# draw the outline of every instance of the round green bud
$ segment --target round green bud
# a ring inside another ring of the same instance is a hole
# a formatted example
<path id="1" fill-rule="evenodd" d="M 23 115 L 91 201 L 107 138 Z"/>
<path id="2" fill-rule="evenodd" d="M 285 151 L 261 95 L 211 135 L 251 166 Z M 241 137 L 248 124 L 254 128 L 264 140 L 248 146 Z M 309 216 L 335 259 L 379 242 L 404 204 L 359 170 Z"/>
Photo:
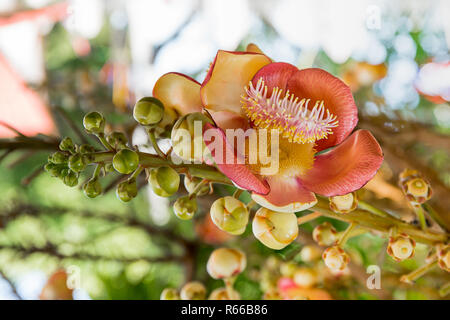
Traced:
<path id="1" fill-rule="evenodd" d="M 189 194 L 190 194 L 194 191 L 196 187 L 202 180 L 201 178 L 195 177 L 190 178 L 187 176 L 185 176 L 184 181 L 184 185 Z M 201 196 L 205 195 L 209 193 L 211 188 L 209 183 L 207 183 L 200 187 L 200 189 L 196 194 L 197 196 Z"/>
<path id="2" fill-rule="evenodd" d="M 63 164 L 68 162 L 69 157 L 67 154 L 60 152 L 55 152 L 49 157 L 49 161 L 55 164 Z"/>
<path id="3" fill-rule="evenodd" d="M 164 114 L 164 107 L 161 101 L 153 97 L 144 97 L 137 102 L 134 107 L 133 114 L 136 121 L 142 125 L 146 126 L 158 124 L 163 118 Z"/>
<path id="4" fill-rule="evenodd" d="M 177 290 L 173 288 L 165 288 L 162 292 L 160 298 L 160 300 L 180 300 L 180 298 L 179 294 Z"/>
<path id="5" fill-rule="evenodd" d="M 185 196 L 180 198 L 174 203 L 173 207 L 175 215 L 179 218 L 183 220 L 188 220 L 192 219 L 194 215 L 198 208 L 196 199 L 194 196 L 191 200 L 189 196 Z"/>
<path id="6" fill-rule="evenodd" d="M 113 132 L 109 134 L 108 134 L 106 138 L 107 142 L 115 149 L 121 149 L 126 148 L 127 143 L 128 141 L 124 133 L 120 132 Z"/>
<path id="7" fill-rule="evenodd" d="M 63 179 L 64 184 L 70 187 L 74 187 L 74 186 L 78 185 L 78 176 L 74 171 L 70 170 L 69 172 Z"/>
<path id="8" fill-rule="evenodd" d="M 194 112 L 186 115 L 178 119 L 174 125 L 171 134 L 171 141 L 174 153 L 178 155 L 181 159 L 189 161 L 198 160 L 202 160 L 207 149 L 203 141 L 203 127 L 205 123 L 213 123 L 212 120 L 200 112 Z"/>
<path id="9" fill-rule="evenodd" d="M 59 149 L 63 151 L 75 152 L 75 146 L 71 138 L 69 137 L 67 137 L 62 140 L 61 141 L 59 145 Z"/>
<path id="10" fill-rule="evenodd" d="M 102 191 L 102 188 L 100 182 L 95 178 L 91 179 L 87 182 L 87 183 L 83 185 L 83 190 L 85 195 L 90 198 L 94 198 L 100 195 Z"/>
<path id="11" fill-rule="evenodd" d="M 93 146 L 86 144 L 84 144 L 80 146 L 78 150 L 79 150 L 80 154 L 81 152 L 82 154 L 95 152 L 95 148 Z"/>
<path id="12" fill-rule="evenodd" d="M 62 179 L 63 178 L 69 174 L 71 170 L 67 167 L 65 167 L 61 169 L 59 173 L 59 175 Z"/>
<path id="13" fill-rule="evenodd" d="M 50 162 L 45 165 L 44 168 L 52 177 L 59 177 L 60 175 L 60 166 Z"/>
<path id="14" fill-rule="evenodd" d="M 210 213 L 212 220 L 217 227 L 222 230 L 234 235 L 239 235 L 243 233 L 248 223 L 249 217 L 249 213 L 246 205 L 239 200 L 231 196 L 227 196 L 216 200 L 211 206 Z"/>
<path id="15" fill-rule="evenodd" d="M 78 153 L 69 157 L 69 168 L 75 172 L 79 172 L 83 171 L 86 167 L 88 163 L 87 158 L 81 154 L 79 153 Z"/>
<path id="16" fill-rule="evenodd" d="M 98 112 L 93 111 L 85 115 L 83 119 L 83 123 L 84 127 L 88 133 L 101 133 L 104 131 L 105 121 L 103 115 Z"/>
<path id="17" fill-rule="evenodd" d="M 120 173 L 124 174 L 128 174 L 131 173 L 136 170 L 139 164 L 139 156 L 135 151 L 128 149 L 122 149 L 114 155 L 113 159 L 113 163 L 114 169 Z"/>
<path id="18" fill-rule="evenodd" d="M 173 168 L 169 167 L 159 167 L 161 168 L 154 169 L 150 172 L 149 181 L 155 194 L 164 197 L 168 197 L 174 194 L 178 190 L 180 182 L 180 178 L 178 173 Z"/>
<path id="19" fill-rule="evenodd" d="M 116 191 L 116 195 L 120 200 L 124 202 L 128 202 L 130 201 L 137 196 L 137 191 L 138 193 L 136 181 L 135 179 L 130 179 L 125 181 L 118 184 Z"/>

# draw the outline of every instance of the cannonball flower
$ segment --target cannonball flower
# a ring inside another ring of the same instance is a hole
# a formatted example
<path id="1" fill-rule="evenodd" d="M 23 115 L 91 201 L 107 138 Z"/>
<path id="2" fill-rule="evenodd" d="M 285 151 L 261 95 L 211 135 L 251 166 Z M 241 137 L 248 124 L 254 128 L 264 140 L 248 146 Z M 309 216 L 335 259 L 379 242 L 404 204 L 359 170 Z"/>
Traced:
<path id="1" fill-rule="evenodd" d="M 203 128 L 203 137 L 219 170 L 227 176 L 238 187 L 252 192 L 252 199 L 263 207 L 279 212 L 295 212 L 309 208 L 318 202 L 314 193 L 329 197 L 347 194 L 361 188 L 373 177 L 383 161 L 383 155 L 380 146 L 369 131 L 359 130 L 352 133 L 358 121 L 357 109 L 349 87 L 340 80 L 322 69 L 314 68 L 300 70 L 291 64 L 273 61 L 252 44 L 245 53 L 219 50 L 209 69 L 204 81 L 200 84 L 186 76 L 174 73 L 163 75 L 157 82 L 154 89 L 154 96 L 162 101 L 165 106 L 173 107 L 181 113 L 196 112 L 201 109 L 208 111 L 216 124 L 206 123 Z M 258 141 L 257 145 L 248 142 L 249 138 L 248 128 L 259 137 L 262 132 L 278 132 L 277 141 L 272 140 L 272 135 Z M 262 153 L 270 155 L 276 165 L 276 170 L 261 159 L 251 161 L 254 156 Z M 239 149 L 239 140 L 243 136 L 245 147 Z"/>

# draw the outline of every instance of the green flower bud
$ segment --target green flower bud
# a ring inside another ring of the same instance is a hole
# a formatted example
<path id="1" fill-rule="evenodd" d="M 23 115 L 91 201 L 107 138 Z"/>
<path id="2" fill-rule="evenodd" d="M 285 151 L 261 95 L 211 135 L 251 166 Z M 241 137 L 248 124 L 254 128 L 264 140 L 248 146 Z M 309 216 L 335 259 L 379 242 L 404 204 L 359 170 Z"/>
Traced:
<path id="1" fill-rule="evenodd" d="M 85 185 L 84 183 L 83 190 L 85 195 L 90 198 L 94 198 L 100 195 L 102 191 L 102 188 L 100 183 L 97 178 L 92 178 L 94 179 L 90 179 Z"/>
<path id="2" fill-rule="evenodd" d="M 114 169 L 120 173 L 124 174 L 128 174 L 131 173 L 136 170 L 139 164 L 139 157 L 137 153 L 132 150 L 128 149 L 122 149 L 114 155 L 113 159 L 113 163 Z"/>
<path id="3" fill-rule="evenodd" d="M 69 157 L 67 154 L 60 152 L 55 152 L 49 157 L 49 161 L 55 164 L 63 164 L 68 162 Z"/>
<path id="4" fill-rule="evenodd" d="M 203 180 L 202 179 L 195 177 L 190 178 L 187 176 L 185 176 L 184 181 L 184 185 L 187 191 L 191 194 L 199 183 Z M 196 195 L 198 196 L 202 196 L 208 194 L 210 191 L 210 184 L 208 183 L 209 184 L 204 184 L 197 193 Z"/>
<path id="5" fill-rule="evenodd" d="M 194 215 L 198 208 L 196 199 L 194 196 L 191 200 L 189 196 L 179 198 L 173 205 L 174 212 L 178 218 L 182 219 L 183 220 L 187 220 L 192 219 Z"/>
<path id="6" fill-rule="evenodd" d="M 248 223 L 249 217 L 249 213 L 246 205 L 239 200 L 231 196 L 227 196 L 216 200 L 212 205 L 210 211 L 211 216 L 212 220 L 217 227 L 222 230 L 234 235 L 239 235 L 243 233 Z"/>
<path id="7" fill-rule="evenodd" d="M 173 288 L 165 288 L 162 292 L 160 298 L 160 300 L 180 300 L 180 297 L 177 290 Z"/>
<path id="8" fill-rule="evenodd" d="M 207 149 L 203 141 L 203 127 L 205 123 L 212 123 L 212 120 L 200 112 L 194 112 L 186 115 L 178 119 L 178 120 L 173 127 L 171 135 L 171 140 L 174 153 L 184 160 L 190 161 L 203 159 L 204 153 Z"/>
<path id="9" fill-rule="evenodd" d="M 60 175 L 61 170 L 61 166 L 57 165 L 53 163 L 47 163 L 44 167 L 45 170 L 53 177 L 59 177 Z"/>
<path id="10" fill-rule="evenodd" d="M 119 199 L 124 202 L 128 202 L 130 201 L 137 196 L 138 191 L 137 188 L 136 180 L 134 179 L 130 179 L 123 182 L 119 183 L 116 190 L 116 194 Z"/>
<path id="11" fill-rule="evenodd" d="M 83 171 L 86 167 L 88 163 L 88 159 L 83 155 L 79 153 L 70 156 L 69 161 L 69 168 L 75 172 L 79 172 Z"/>
<path id="12" fill-rule="evenodd" d="M 170 167 L 159 167 L 161 168 L 153 169 L 150 173 L 149 182 L 151 183 L 153 191 L 158 195 L 164 197 L 168 197 L 174 194 L 178 190 L 180 182 L 180 178 L 178 173 L 174 169 Z"/>
<path id="13" fill-rule="evenodd" d="M 67 137 L 62 140 L 61 141 L 59 145 L 60 150 L 65 151 L 72 152 L 70 153 L 75 152 L 75 146 L 71 138 L 69 137 Z"/>
<path id="14" fill-rule="evenodd" d="M 126 148 L 127 143 L 128 141 L 124 133 L 120 132 L 113 132 L 109 134 L 108 134 L 106 138 L 107 142 L 115 149 L 121 149 Z"/>
<path id="15" fill-rule="evenodd" d="M 78 185 L 78 176 L 74 171 L 70 170 L 69 172 L 63 179 L 64 184 L 70 187 L 74 187 L 74 186 Z"/>
<path id="16" fill-rule="evenodd" d="M 153 97 L 144 97 L 136 103 L 133 111 L 133 115 L 136 121 L 142 125 L 146 126 L 151 125 L 155 125 L 159 123 L 163 119 L 164 113 L 164 107 L 161 101 Z"/>
<path id="17" fill-rule="evenodd" d="M 83 123 L 84 127 L 88 133 L 101 133 L 104 131 L 105 121 L 103 115 L 98 112 L 93 111 L 85 115 L 83 119 Z"/>
<path id="18" fill-rule="evenodd" d="M 82 154 L 95 152 L 95 148 L 93 146 L 86 144 L 84 144 L 79 147 L 79 152 L 82 153 Z"/>

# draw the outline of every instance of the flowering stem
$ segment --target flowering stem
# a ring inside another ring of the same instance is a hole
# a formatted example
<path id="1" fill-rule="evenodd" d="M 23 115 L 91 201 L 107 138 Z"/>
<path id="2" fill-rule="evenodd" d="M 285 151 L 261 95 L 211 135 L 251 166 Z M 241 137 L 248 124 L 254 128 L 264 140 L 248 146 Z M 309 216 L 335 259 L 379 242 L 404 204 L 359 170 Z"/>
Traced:
<path id="1" fill-rule="evenodd" d="M 101 170 L 103 166 L 104 165 L 98 164 L 97 164 L 93 174 L 93 178 L 98 178 L 100 174 Z"/>
<path id="2" fill-rule="evenodd" d="M 375 207 L 364 201 L 359 200 L 358 202 L 358 206 L 359 208 L 370 212 L 374 214 L 378 215 L 382 217 L 390 217 L 391 215 Z"/>
<path id="3" fill-rule="evenodd" d="M 155 134 L 153 129 L 148 129 L 147 131 L 148 135 L 153 147 L 159 156 L 165 159 L 167 158 L 167 156 L 159 147 L 156 139 Z"/>
<path id="4" fill-rule="evenodd" d="M 443 219 L 439 213 L 435 211 L 433 207 L 427 203 L 425 203 L 421 205 L 425 210 L 432 218 L 438 224 L 445 230 L 449 231 L 450 229 L 450 225 Z"/>
<path id="5" fill-rule="evenodd" d="M 437 265 L 437 260 L 434 260 L 406 275 L 403 275 L 400 279 L 400 281 L 408 283 L 412 283 L 419 278 L 428 272 Z"/>
<path id="6" fill-rule="evenodd" d="M 350 224 L 347 228 L 341 235 L 339 239 L 336 244 L 337 246 L 342 247 L 344 246 L 348 239 L 349 239 L 353 229 L 357 226 L 356 223 L 350 223 Z"/>
<path id="7" fill-rule="evenodd" d="M 421 226 L 422 230 L 426 231 L 427 229 L 427 225 L 425 217 L 423 207 L 419 205 L 420 206 L 414 206 L 414 210 L 417 216 Z"/>
<path id="8" fill-rule="evenodd" d="M 107 141 L 105 137 L 104 133 L 100 133 L 96 134 L 96 135 L 99 140 L 103 145 L 106 149 L 110 150 L 114 150 L 114 149 Z"/>
<path id="9" fill-rule="evenodd" d="M 360 227 L 371 230 L 380 231 L 385 233 L 389 233 L 389 231 L 393 226 L 397 227 L 398 232 L 403 232 L 416 240 L 416 241 L 431 245 L 446 241 L 449 235 L 445 233 L 437 233 L 429 231 L 430 230 L 425 231 L 415 226 L 405 222 L 392 216 L 386 217 L 381 217 L 370 212 L 363 210 L 357 209 L 351 212 L 344 214 L 338 214 L 329 209 L 328 199 L 322 197 L 318 197 L 318 203 L 311 209 L 320 212 L 325 216 L 350 223 L 355 222 Z"/>
<path id="10" fill-rule="evenodd" d="M 235 277 L 232 277 L 224 279 L 225 286 L 229 300 L 235 300 L 233 285 L 234 285 Z"/>
<path id="11" fill-rule="evenodd" d="M 316 211 L 298 218 L 297 221 L 299 225 L 306 223 L 315 219 L 323 215 L 319 212 Z"/>

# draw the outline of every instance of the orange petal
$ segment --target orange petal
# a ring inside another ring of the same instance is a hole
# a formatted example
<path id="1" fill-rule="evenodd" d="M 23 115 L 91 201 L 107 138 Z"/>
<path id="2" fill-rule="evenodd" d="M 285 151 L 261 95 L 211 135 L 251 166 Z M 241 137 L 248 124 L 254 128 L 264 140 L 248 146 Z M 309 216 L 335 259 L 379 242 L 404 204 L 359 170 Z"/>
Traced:
<path id="1" fill-rule="evenodd" d="M 331 196 L 344 195 L 359 189 L 365 185 L 376 173 L 383 161 L 383 154 L 381 148 L 376 140 L 370 132 L 366 130 L 358 130 L 342 143 L 333 149 L 315 157 L 314 167 L 300 177 L 302 183 L 307 189 L 324 196 Z"/>
<path id="2" fill-rule="evenodd" d="M 271 210 L 281 212 L 295 212 L 308 209 L 317 203 L 317 200 L 314 194 L 303 187 L 300 183 L 297 178 L 291 178 L 280 176 L 270 176 L 265 179 L 270 188 L 270 192 L 266 195 L 263 195 L 255 193 L 252 194 L 252 199 L 259 204 L 264 207 Z"/>
<path id="3" fill-rule="evenodd" d="M 179 115 L 183 115 L 194 112 L 198 112 L 202 110 L 202 106 L 200 96 L 200 84 L 193 79 L 185 75 L 179 73 L 171 72 L 160 77 L 155 84 L 153 90 L 153 96 L 161 100 L 165 107 L 173 109 L 177 111 Z"/>
<path id="4" fill-rule="evenodd" d="M 233 112 L 227 111 L 218 111 L 216 112 L 212 111 L 210 113 L 216 123 L 218 127 L 224 130 L 229 129 L 241 129 L 246 130 L 249 128 L 249 124 L 247 119 L 239 114 Z"/>
<path id="5" fill-rule="evenodd" d="M 216 111 L 232 111 L 241 115 L 241 95 L 244 94 L 244 88 L 253 77 L 258 70 L 272 61 L 264 55 L 250 52 L 232 52 L 219 50 L 213 63 L 202 85 L 200 92 L 203 105 L 207 108 Z"/>

